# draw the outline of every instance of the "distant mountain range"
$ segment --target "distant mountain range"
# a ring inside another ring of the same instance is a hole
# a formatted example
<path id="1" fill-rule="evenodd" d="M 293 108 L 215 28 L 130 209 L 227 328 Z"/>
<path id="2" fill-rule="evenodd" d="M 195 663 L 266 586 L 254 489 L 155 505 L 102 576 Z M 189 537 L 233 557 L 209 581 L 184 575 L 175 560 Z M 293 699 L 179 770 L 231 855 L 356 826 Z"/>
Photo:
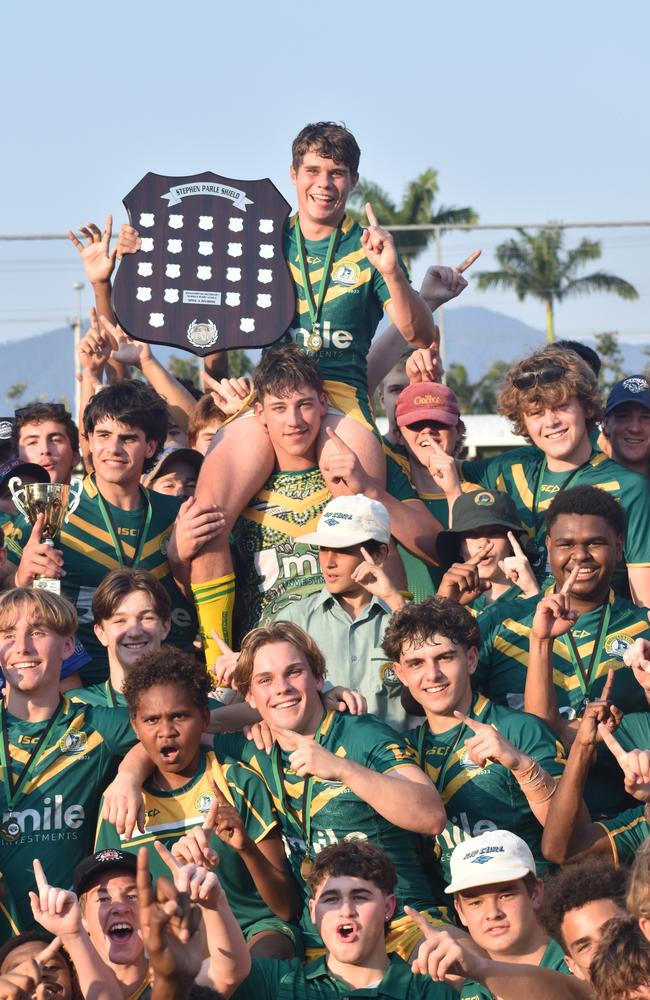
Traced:
<path id="1" fill-rule="evenodd" d="M 458 362 L 465 366 L 471 381 L 476 381 L 497 360 L 511 361 L 544 342 L 544 332 L 507 315 L 480 307 L 451 307 L 445 312 L 445 347 L 447 364 Z M 0 415 L 11 412 L 14 404 L 7 402 L 6 392 L 14 383 L 27 382 L 27 388 L 20 401 L 24 403 L 38 397 L 56 400 L 63 398 L 70 403 L 74 397 L 73 334 L 69 326 L 36 336 L 0 344 Z M 620 346 L 624 356 L 626 369 L 630 374 L 646 370 L 648 358 L 644 356 L 642 345 L 622 342 Z M 156 354 L 164 364 L 172 352 L 166 348 L 154 347 Z"/>

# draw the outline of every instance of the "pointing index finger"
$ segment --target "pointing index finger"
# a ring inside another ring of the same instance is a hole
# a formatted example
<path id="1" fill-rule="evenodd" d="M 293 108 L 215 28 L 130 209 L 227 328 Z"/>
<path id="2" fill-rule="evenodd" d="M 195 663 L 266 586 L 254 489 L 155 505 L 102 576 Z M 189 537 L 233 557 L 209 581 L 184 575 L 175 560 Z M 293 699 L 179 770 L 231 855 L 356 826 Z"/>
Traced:
<path id="1" fill-rule="evenodd" d="M 611 699 L 611 692 L 613 685 L 614 681 L 615 673 L 614 669 L 609 669 L 607 674 L 607 678 L 601 694 L 601 700 L 607 702 Z"/>
<path id="2" fill-rule="evenodd" d="M 212 629 L 212 636 L 219 648 L 222 654 L 225 653 L 232 653 L 232 650 L 225 641 L 219 634 L 216 629 Z"/>
<path id="3" fill-rule="evenodd" d="M 507 535 L 515 555 L 521 557 L 525 558 L 525 554 L 521 545 L 517 537 L 514 532 L 508 530 Z"/>
<path id="4" fill-rule="evenodd" d="M 136 886 L 137 891 L 138 905 L 141 910 L 147 910 L 151 907 L 154 898 L 152 881 L 150 875 L 149 866 L 148 849 L 142 846 L 138 852 L 137 859 Z"/>
<path id="5" fill-rule="evenodd" d="M 155 839 L 154 844 L 155 849 L 159 856 L 173 874 L 174 873 L 180 870 L 181 866 L 179 862 L 162 842 Z"/>
<path id="6" fill-rule="evenodd" d="M 413 920 L 423 933 L 425 937 L 430 937 L 432 932 L 434 931 L 434 927 L 415 909 L 408 905 L 404 905 L 404 912 Z"/>
<path id="7" fill-rule="evenodd" d="M 42 966 L 48 963 L 51 959 L 59 950 L 62 944 L 61 938 L 57 936 L 40 952 L 35 956 L 35 960 Z"/>
<path id="8" fill-rule="evenodd" d="M 477 249 L 465 259 L 462 263 L 457 266 L 456 270 L 461 273 L 462 273 L 472 265 L 478 258 L 482 253 L 481 249 Z"/>
<path id="9" fill-rule="evenodd" d="M 580 570 L 580 566 L 575 566 L 566 580 L 560 589 L 560 593 L 565 595 L 569 594 L 573 585 L 576 581 Z"/>
<path id="10" fill-rule="evenodd" d="M 365 211 L 369 222 L 371 227 L 378 227 L 378 222 L 371 204 L 367 202 L 365 206 Z"/>
<path id="11" fill-rule="evenodd" d="M 598 731 L 600 736 L 620 765 L 624 768 L 624 764 L 627 758 L 626 752 L 615 737 L 603 723 L 598 723 Z"/>
<path id="12" fill-rule="evenodd" d="M 41 863 L 39 859 L 35 858 L 32 865 L 36 883 L 40 896 L 49 889 L 49 884 Z"/>
<path id="13" fill-rule="evenodd" d="M 476 551 L 474 555 L 467 560 L 467 563 L 473 566 L 477 566 L 485 556 L 487 554 L 492 550 L 494 544 L 490 541 L 486 541 L 481 548 Z"/>
<path id="14" fill-rule="evenodd" d="M 461 721 L 477 735 L 480 731 L 481 723 L 478 722 L 472 719 L 463 713 L 458 711 L 454 711 L 454 716 Z"/>

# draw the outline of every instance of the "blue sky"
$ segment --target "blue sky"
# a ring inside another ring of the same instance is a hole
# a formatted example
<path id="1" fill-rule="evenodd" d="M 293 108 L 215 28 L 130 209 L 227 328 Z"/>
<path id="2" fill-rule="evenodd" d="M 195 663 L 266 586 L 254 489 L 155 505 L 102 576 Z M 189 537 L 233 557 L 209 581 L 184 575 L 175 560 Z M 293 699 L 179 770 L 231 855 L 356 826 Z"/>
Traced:
<path id="1" fill-rule="evenodd" d="M 600 0 L 548 1 L 540 7 L 505 0 L 495 3 L 384 2 L 299 5 L 276 0 L 271 3 L 135 2 L 47 4 L 39 0 L 31 5 L 11 4 L 4 13 L 2 134 L 5 140 L 0 170 L 3 193 L 0 233 L 56 233 L 112 210 L 117 220 L 125 220 L 121 199 L 147 171 L 182 175 L 207 169 L 240 179 L 270 176 L 291 201 L 288 169 L 290 141 L 305 121 L 341 119 L 355 132 L 362 149 L 361 173 L 399 197 L 407 181 L 430 166 L 438 170 L 443 203 L 474 206 L 483 222 L 648 220 L 648 49 L 650 4 L 631 0 L 615 9 Z M 0 342 L 55 328 L 76 311 L 72 282 L 82 279 L 75 251 L 68 243 L 0 243 Z M 603 240 L 602 267 L 634 282 L 642 297 L 635 304 L 602 295 L 571 301 L 557 311 L 557 335 L 580 336 L 617 328 L 624 339 L 647 339 L 650 323 L 649 228 L 568 233 L 570 244 L 586 235 Z M 517 303 L 512 294 L 469 290 L 461 303 L 498 309 L 542 328 L 544 312 L 537 302 Z M 444 261 L 454 263 L 481 244 L 486 267 L 493 263 L 491 250 L 507 233 L 452 233 L 443 240 Z M 421 257 L 413 271 L 418 280 L 426 263 Z"/>

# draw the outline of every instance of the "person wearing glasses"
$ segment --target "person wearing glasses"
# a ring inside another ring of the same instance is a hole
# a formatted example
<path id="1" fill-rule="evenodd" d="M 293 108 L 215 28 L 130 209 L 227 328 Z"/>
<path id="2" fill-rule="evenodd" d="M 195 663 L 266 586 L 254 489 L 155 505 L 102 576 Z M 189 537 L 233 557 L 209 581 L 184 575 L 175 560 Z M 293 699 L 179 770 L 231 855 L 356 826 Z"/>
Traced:
<path id="1" fill-rule="evenodd" d="M 12 439 L 13 453 L 25 462 L 29 462 L 42 466 L 47 472 L 52 483 L 70 484 L 72 472 L 79 460 L 79 433 L 76 425 L 63 403 L 38 402 L 16 409 L 12 429 Z"/>
<path id="2" fill-rule="evenodd" d="M 602 416 L 599 385 L 593 370 L 572 350 L 544 348 L 518 362 L 507 372 L 497 402 L 499 412 L 511 419 L 516 433 L 527 437 L 531 444 L 484 460 L 460 462 L 460 474 L 463 479 L 487 488 L 508 492 L 513 499 L 530 539 L 529 547 L 535 546 L 530 560 L 540 581 L 547 575 L 545 512 L 555 497 L 570 486 L 589 485 L 605 490 L 619 502 L 625 511 L 627 522 L 622 561 L 615 576 L 614 589 L 626 595 L 625 568 L 632 598 L 640 606 L 650 606 L 650 485 L 646 478 L 608 458 L 593 447 L 590 434 Z"/>

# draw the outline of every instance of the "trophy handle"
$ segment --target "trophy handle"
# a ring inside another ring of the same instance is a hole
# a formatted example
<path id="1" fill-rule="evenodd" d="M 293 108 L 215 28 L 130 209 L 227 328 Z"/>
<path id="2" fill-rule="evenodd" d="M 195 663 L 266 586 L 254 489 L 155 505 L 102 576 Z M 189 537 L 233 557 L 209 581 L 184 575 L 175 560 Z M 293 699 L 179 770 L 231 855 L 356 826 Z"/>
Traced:
<path id="1" fill-rule="evenodd" d="M 80 502 L 83 489 L 83 480 L 78 480 L 75 482 L 71 482 L 70 487 L 68 506 L 64 520 L 67 523 L 71 514 L 76 510 Z"/>
<path id="2" fill-rule="evenodd" d="M 25 520 L 29 520 L 28 514 L 23 501 L 22 497 L 25 491 L 22 481 L 18 476 L 14 476 L 9 480 L 8 485 L 13 501 L 16 507 Z"/>

